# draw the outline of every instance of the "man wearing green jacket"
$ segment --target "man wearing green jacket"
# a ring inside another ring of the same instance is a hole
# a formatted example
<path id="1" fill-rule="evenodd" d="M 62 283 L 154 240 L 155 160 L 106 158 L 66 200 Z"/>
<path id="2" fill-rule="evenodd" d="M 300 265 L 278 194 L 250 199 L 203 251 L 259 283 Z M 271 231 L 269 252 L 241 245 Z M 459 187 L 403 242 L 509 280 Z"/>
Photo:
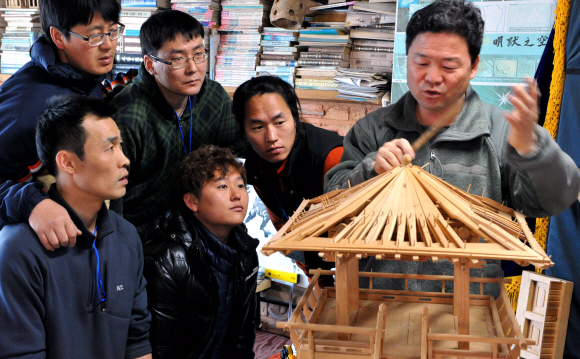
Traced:
<path id="1" fill-rule="evenodd" d="M 142 236 L 148 224 L 158 216 L 166 205 L 169 197 L 169 177 L 180 160 L 203 144 L 212 144 L 237 150 L 243 147 L 231 110 L 231 99 L 221 85 L 205 77 L 208 56 L 205 51 L 203 39 L 204 31 L 202 25 L 194 18 L 180 11 L 168 10 L 153 14 L 141 27 L 140 38 L 144 62 L 137 77 L 112 100 L 119 110 L 116 119 L 122 132 L 124 152 L 131 161 L 127 193 L 123 199 L 111 204 L 111 208 L 120 213 L 136 227 Z"/>
<path id="2" fill-rule="evenodd" d="M 325 191 L 358 184 L 401 164 L 405 153 L 413 157 L 413 164 L 424 167 L 429 172 L 462 189 L 500 202 L 505 201 L 514 208 L 532 216 L 549 216 L 563 211 L 575 201 L 580 187 L 580 175 L 572 159 L 562 152 L 546 130 L 537 125 L 539 92 L 534 81 L 528 80 L 528 89 L 518 85 L 509 100 L 514 106 L 512 113 L 504 113 L 494 106 L 483 102 L 468 83 L 477 73 L 484 26 L 479 9 L 469 2 L 450 0 L 439 0 L 413 14 L 406 29 L 407 69 L 407 82 L 410 90 L 395 104 L 375 111 L 357 122 L 345 137 L 343 155 L 339 164 L 328 172 L 325 178 Z M 374 259 L 361 261 L 361 270 L 387 272 L 453 275 L 453 266 L 449 261 L 426 262 L 379 261 Z M 426 144 L 415 152 L 410 145 L 430 126 L 443 122 L 443 129 Z M 472 270 L 471 276 L 497 277 L 503 275 L 499 262 L 490 260 L 481 271 Z M 425 281 L 409 281 L 409 291 L 440 291 L 442 285 Z M 374 286 L 392 289 L 402 289 L 403 281 L 378 281 Z"/>

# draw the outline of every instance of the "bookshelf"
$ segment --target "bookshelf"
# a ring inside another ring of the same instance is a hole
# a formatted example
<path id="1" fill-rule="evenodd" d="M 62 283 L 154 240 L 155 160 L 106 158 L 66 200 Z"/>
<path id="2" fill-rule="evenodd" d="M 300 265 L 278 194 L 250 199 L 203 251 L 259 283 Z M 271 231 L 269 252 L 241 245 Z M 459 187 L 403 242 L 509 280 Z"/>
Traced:
<path id="1" fill-rule="evenodd" d="M 372 105 L 372 103 L 368 103 L 340 98 L 336 96 L 340 93 L 337 91 L 317 90 L 299 89 L 295 89 L 297 95 L 300 100 L 315 100 L 336 101 L 353 103 L 360 104 Z M 223 87 L 232 98 L 234 93 L 237 88 L 235 87 Z M 377 108 L 381 106 L 377 106 Z"/>

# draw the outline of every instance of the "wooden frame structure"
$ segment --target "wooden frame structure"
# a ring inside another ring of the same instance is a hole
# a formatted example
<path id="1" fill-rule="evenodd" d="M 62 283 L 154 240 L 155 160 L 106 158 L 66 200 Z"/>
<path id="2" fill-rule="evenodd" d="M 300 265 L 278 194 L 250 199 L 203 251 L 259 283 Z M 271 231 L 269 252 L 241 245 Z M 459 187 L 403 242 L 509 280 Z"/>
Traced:
<path id="1" fill-rule="evenodd" d="M 263 247 L 262 252 L 267 255 L 278 251 L 287 254 L 295 250 L 316 251 L 327 261 L 336 261 L 335 288 L 321 289 L 317 283 L 318 275 L 330 273 L 322 270 L 316 274 L 293 315 L 287 323 L 278 323 L 291 331 L 291 337 L 299 352 L 299 358 L 332 358 L 356 356 L 361 358 L 406 357 L 436 358 L 445 356 L 493 358 L 517 357 L 520 349 L 536 342 L 524 338 L 517 324 L 501 279 L 483 278 L 470 278 L 468 269 L 481 267 L 486 259 L 513 260 L 522 265 L 533 264 L 541 269 L 554 265 L 532 236 L 522 214 L 488 199 L 461 190 L 407 162 L 403 165 L 349 189 L 337 190 L 311 200 L 304 200 L 296 212 L 279 232 Z M 450 260 L 454 265 L 454 277 L 402 274 L 358 273 L 358 260 L 369 255 L 384 260 L 425 261 Z M 390 339 L 403 335 L 388 336 L 384 324 L 391 310 L 388 305 L 391 301 L 399 303 L 415 303 L 415 308 L 405 308 L 414 317 L 420 314 L 420 335 L 411 335 L 408 327 L 405 338 L 421 338 L 420 351 L 411 353 L 389 352 Z M 375 290 L 358 288 L 359 276 L 406 280 L 420 280 L 454 281 L 454 293 L 445 293 L 444 286 L 441 293 Z M 487 296 L 470 294 L 470 282 L 497 283 L 502 294 L 497 300 Z M 475 307 L 483 307 L 487 335 L 470 335 L 470 318 Z M 449 314 L 449 307 L 453 320 L 446 320 L 452 326 L 443 333 L 429 332 L 429 318 L 438 318 L 442 312 Z M 378 309 L 372 320 L 365 314 L 369 306 Z M 427 303 L 441 307 L 418 304 Z"/>
<path id="2" fill-rule="evenodd" d="M 528 359 L 561 359 L 563 355 L 573 287 L 573 283 L 568 281 L 547 276 L 527 271 L 523 271 L 520 293 L 515 317 L 526 338 L 533 339 L 538 343 L 521 352 L 521 357 Z"/>

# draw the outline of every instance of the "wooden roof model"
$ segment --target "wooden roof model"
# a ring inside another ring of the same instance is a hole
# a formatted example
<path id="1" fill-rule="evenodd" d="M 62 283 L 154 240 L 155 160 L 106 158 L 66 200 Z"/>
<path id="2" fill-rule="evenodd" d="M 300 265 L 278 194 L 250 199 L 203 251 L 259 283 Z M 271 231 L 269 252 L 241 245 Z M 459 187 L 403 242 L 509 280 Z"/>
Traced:
<path id="1" fill-rule="evenodd" d="M 512 260 L 521 265 L 532 264 L 539 268 L 551 267 L 553 263 L 534 238 L 526 224 L 524 215 L 484 197 L 471 194 L 449 184 L 418 167 L 407 163 L 351 188 L 333 191 L 310 200 L 304 200 L 294 214 L 280 231 L 263 247 L 262 252 L 267 255 L 279 251 L 286 254 L 295 250 L 318 251 L 322 255 L 336 253 L 353 253 L 359 256 L 375 256 L 380 259 L 410 260 L 414 261 L 467 258 L 472 260 L 485 259 Z M 326 237 L 327 232 L 340 232 L 335 236 Z"/>

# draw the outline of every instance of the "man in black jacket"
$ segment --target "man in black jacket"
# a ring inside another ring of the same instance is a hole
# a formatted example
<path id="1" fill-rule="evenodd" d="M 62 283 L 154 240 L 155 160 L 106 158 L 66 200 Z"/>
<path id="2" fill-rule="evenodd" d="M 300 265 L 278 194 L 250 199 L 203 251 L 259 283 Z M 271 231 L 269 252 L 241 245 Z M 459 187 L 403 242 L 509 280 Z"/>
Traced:
<path id="1" fill-rule="evenodd" d="M 167 213 L 156 220 L 153 227 L 147 234 L 144 247 L 145 257 L 145 273 L 148 283 L 148 300 L 153 319 L 151 331 L 151 341 L 155 358 L 254 358 L 253 347 L 255 339 L 256 281 L 258 262 L 256 250 L 259 242 L 248 235 L 243 223 L 248 204 L 245 169 L 229 149 L 209 145 L 201 147 L 182 160 L 174 172 L 174 206 Z"/>

